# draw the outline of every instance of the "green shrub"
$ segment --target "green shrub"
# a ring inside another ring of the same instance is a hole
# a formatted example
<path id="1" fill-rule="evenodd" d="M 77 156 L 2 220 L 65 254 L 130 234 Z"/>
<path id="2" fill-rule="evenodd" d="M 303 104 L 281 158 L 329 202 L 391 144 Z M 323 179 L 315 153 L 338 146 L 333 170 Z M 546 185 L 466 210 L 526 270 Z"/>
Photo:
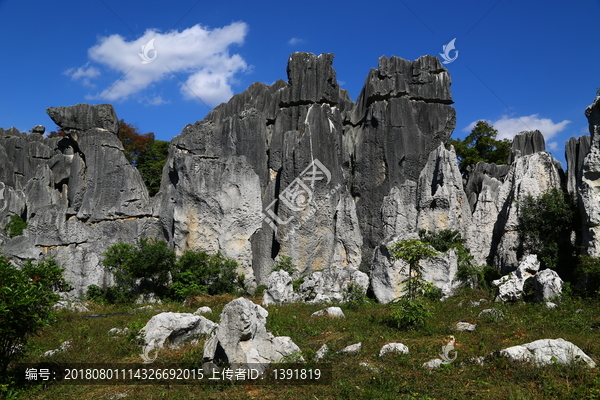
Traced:
<path id="1" fill-rule="evenodd" d="M 96 285 L 89 285 L 84 296 L 87 300 L 100 303 L 104 302 L 105 298 L 105 290 L 100 287 Z"/>
<path id="2" fill-rule="evenodd" d="M 293 264 L 292 259 L 289 257 L 285 256 L 281 256 L 280 259 L 275 266 L 274 265 L 272 272 L 282 270 L 288 273 L 291 277 L 298 272 L 295 264 Z"/>
<path id="3" fill-rule="evenodd" d="M 557 189 L 552 190 L 536 198 L 528 196 L 523 199 L 519 205 L 518 223 L 517 230 L 519 231 L 521 246 L 519 250 L 519 256 L 526 253 L 531 254 L 537 254 L 541 265 L 541 269 L 549 268 L 557 270 L 563 276 L 570 274 L 571 266 L 576 264 L 575 249 L 571 242 L 571 232 L 577 229 L 577 223 L 578 217 L 575 205 L 568 195 Z"/>
<path id="4" fill-rule="evenodd" d="M 168 244 L 163 241 L 158 241 L 142 238 L 135 245 L 124 243 L 118 243 L 109 247 L 105 253 L 104 266 L 113 273 L 116 281 L 116 287 L 107 289 L 106 297 L 109 302 L 130 302 L 137 293 L 154 293 L 158 295 L 164 295 L 169 281 L 170 271 L 174 270 L 176 257 L 174 251 L 168 248 Z"/>
<path id="5" fill-rule="evenodd" d="M 61 297 L 54 291 L 64 292 L 73 289 L 63 278 L 63 270 L 52 258 L 37 262 L 29 260 L 25 262 L 22 269 L 15 268 L 8 260 L 0 255 L 0 377 L 4 376 L 10 362 L 15 360 L 23 355 L 29 339 L 52 321 L 53 317 L 52 311 L 54 306 Z"/>
<path id="6" fill-rule="evenodd" d="M 600 296 L 600 258 L 598 258 L 587 256 L 579 256 L 579 265 L 577 266 L 576 273 L 583 288 L 583 294 L 586 296 L 593 297 Z"/>
<path id="7" fill-rule="evenodd" d="M 352 282 L 346 287 L 343 293 L 343 301 L 348 309 L 358 309 L 369 301 L 366 295 L 362 286 L 356 283 Z"/>
<path id="8" fill-rule="evenodd" d="M 401 330 L 421 329 L 425 326 L 427 321 L 432 315 L 432 314 L 426 302 L 422 299 L 412 299 L 407 297 L 403 297 L 392 303 L 392 312 L 390 318 L 390 324 Z"/>
<path id="9" fill-rule="evenodd" d="M 236 271 L 238 265 L 236 261 L 220 254 L 210 255 L 205 252 L 194 252 L 189 250 L 184 252 L 178 260 L 173 275 L 173 283 L 171 286 L 171 296 L 176 299 L 180 300 L 192 296 L 206 293 L 212 295 L 226 293 L 234 293 L 239 285 L 238 275 Z"/>
<path id="10" fill-rule="evenodd" d="M 24 230 L 28 228 L 28 223 L 24 221 L 20 215 L 12 215 L 9 221 L 4 228 L 6 232 L 11 238 L 22 235 Z"/>
<path id="11" fill-rule="evenodd" d="M 257 297 L 263 296 L 265 290 L 267 290 L 267 286 L 265 285 L 258 285 L 254 293 L 254 296 Z"/>

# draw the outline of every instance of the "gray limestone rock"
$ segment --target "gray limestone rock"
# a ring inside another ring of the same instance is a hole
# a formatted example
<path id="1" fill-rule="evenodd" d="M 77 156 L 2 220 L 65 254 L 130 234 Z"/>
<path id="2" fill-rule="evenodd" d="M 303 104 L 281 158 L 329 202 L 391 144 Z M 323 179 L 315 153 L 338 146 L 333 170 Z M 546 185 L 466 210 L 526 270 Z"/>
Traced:
<path id="1" fill-rule="evenodd" d="M 533 280 L 535 291 L 535 297 L 537 302 L 546 302 L 551 300 L 555 300 L 562 295 L 563 281 L 555 271 L 548 269 L 544 270 L 539 272 L 534 276 Z"/>
<path id="2" fill-rule="evenodd" d="M 523 288 L 526 280 L 531 279 L 538 273 L 540 267 L 540 263 L 537 258 L 537 255 L 527 255 L 516 270 L 501 278 L 492 282 L 492 284 L 498 287 L 498 294 L 496 297 L 496 301 L 512 301 L 521 300 L 523 293 Z"/>
<path id="3" fill-rule="evenodd" d="M 313 303 L 334 302 L 343 302 L 345 294 L 347 293 L 349 285 L 354 284 L 365 294 L 369 286 L 369 280 L 368 275 L 352 267 L 334 267 L 311 273 L 305 276 L 297 294 L 298 298 L 301 300 Z"/>
<path id="4" fill-rule="evenodd" d="M 401 343 L 388 343 L 382 347 L 379 353 L 379 357 L 382 357 L 387 354 L 409 354 L 409 350 L 407 346 Z"/>
<path id="5" fill-rule="evenodd" d="M 597 190 L 600 186 L 600 97 L 596 97 L 595 101 L 586 109 L 585 114 L 588 120 L 591 137 L 591 143 L 589 152 L 584 158 L 581 175 L 581 184 L 578 191 L 580 208 L 582 215 L 583 228 L 582 231 L 582 244 L 587 255 L 595 257 L 600 256 L 600 197 Z"/>
<path id="6" fill-rule="evenodd" d="M 475 330 L 477 325 L 476 324 L 472 324 L 465 322 L 458 322 L 455 326 L 455 328 L 457 331 L 461 331 L 472 332 Z"/>
<path id="7" fill-rule="evenodd" d="M 565 157 L 567 164 L 567 172 L 568 184 L 567 182 L 568 193 L 576 197 L 578 196 L 578 189 L 581 185 L 583 164 L 585 158 L 590 150 L 591 143 L 589 135 L 584 135 L 577 138 L 573 137 L 568 140 L 565 150 Z"/>
<path id="8" fill-rule="evenodd" d="M 383 245 L 376 250 L 371 266 L 370 275 L 371 289 L 379 302 L 383 303 L 387 303 L 404 295 L 404 283 L 408 276 L 408 264 L 401 260 L 392 261 L 387 246 Z M 451 295 L 460 285 L 460 281 L 455 277 L 458 270 L 457 257 L 453 249 L 448 252 L 435 257 L 430 260 L 422 260 L 420 264 L 423 270 L 423 278 L 428 282 L 441 289 L 443 294 L 447 296 Z M 391 245 L 397 240 L 393 239 L 387 245 Z"/>
<path id="9" fill-rule="evenodd" d="M 319 362 L 323 359 L 325 358 L 329 351 L 327 344 L 323 344 L 315 354 L 314 359 L 315 362 Z"/>
<path id="10" fill-rule="evenodd" d="M 560 338 L 558 339 L 542 339 L 521 345 L 510 347 L 499 351 L 498 354 L 516 361 L 529 362 L 539 366 L 554 364 L 583 364 L 591 369 L 596 366 L 595 362 L 578 347 L 572 343 Z"/>
<path id="11" fill-rule="evenodd" d="M 347 346 L 341 350 L 336 353 L 340 354 L 350 354 L 359 353 L 361 350 L 362 346 L 362 342 L 358 342 L 360 343 L 357 343 Z"/>
<path id="12" fill-rule="evenodd" d="M 153 350 L 158 350 L 166 346 L 171 348 L 175 348 L 181 343 L 197 335 L 210 335 L 217 328 L 217 324 L 203 317 L 189 313 L 185 313 L 163 312 L 152 317 L 140 331 L 140 336 L 144 342 L 145 350 L 147 354 Z"/>
<path id="13" fill-rule="evenodd" d="M 336 307 L 329 307 L 318 311 L 311 314 L 311 317 L 317 317 L 321 316 L 345 318 L 345 315 L 341 309 L 342 308 Z"/>
<path id="14" fill-rule="evenodd" d="M 287 271 L 279 270 L 271 273 L 267 280 L 267 288 L 263 295 L 263 305 L 267 306 L 271 304 L 275 304 L 279 305 L 288 302 L 294 301 L 296 297 L 293 290 L 292 279 Z"/>
<path id="15" fill-rule="evenodd" d="M 106 130 L 112 134 L 116 135 L 118 131 L 118 119 L 111 104 L 90 105 L 85 103 L 73 106 L 65 107 L 51 107 L 47 109 L 47 113 L 56 124 L 68 133 L 70 130 L 85 131 L 95 128 L 100 128 Z"/>
<path id="16" fill-rule="evenodd" d="M 524 131 L 514 136 L 511 148 L 511 153 L 508 162 L 510 166 L 518 157 L 529 155 L 538 152 L 545 152 L 545 140 L 542 134 L 539 130 L 532 131 Z"/>
<path id="17" fill-rule="evenodd" d="M 222 310 L 219 326 L 205 344 L 203 357 L 205 361 L 223 361 L 235 364 L 264 363 L 271 363 L 278 362 L 285 358 L 295 356 L 303 361 L 298 346 L 288 337 L 275 337 L 265 329 L 268 312 L 263 308 L 244 298 L 238 298 L 227 304 Z"/>

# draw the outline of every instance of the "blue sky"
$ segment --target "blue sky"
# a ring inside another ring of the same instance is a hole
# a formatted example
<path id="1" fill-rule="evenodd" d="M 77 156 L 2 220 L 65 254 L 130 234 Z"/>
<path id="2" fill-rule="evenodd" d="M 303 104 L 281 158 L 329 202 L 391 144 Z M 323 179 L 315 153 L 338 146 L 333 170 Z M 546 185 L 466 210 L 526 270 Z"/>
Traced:
<path id="1" fill-rule="evenodd" d="M 372 2 L 326 1 L 284 2 L 280 1 L 246 2 L 195 0 L 172 2 L 153 0 L 26 1 L 0 0 L 0 36 L 3 57 L 0 66 L 0 127 L 27 131 L 39 123 L 50 131 L 56 127 L 45 113 L 47 107 L 83 103 L 113 103 L 118 116 L 137 125 L 142 133 L 153 131 L 158 139 L 168 140 L 180 133 L 185 125 L 202 119 L 211 108 L 257 81 L 271 84 L 278 79 L 286 79 L 286 62 L 292 52 L 333 53 L 338 82 L 356 99 L 370 68 L 376 68 L 378 57 L 394 55 L 411 60 L 427 54 L 439 56 L 444 45 L 454 39 L 458 57 L 446 66 L 450 72 L 458 124 L 452 137 L 465 137 L 475 121 L 482 119 L 492 122 L 504 138 L 522 130 L 540 129 L 547 139 L 547 146 L 554 156 L 564 162 L 564 145 L 568 138 L 588 133 L 583 111 L 593 100 L 600 83 L 600 42 L 597 35 L 600 0 L 557 1 L 527 0 L 430 1 L 402 0 Z M 147 51 L 148 64 L 138 55 L 152 38 L 154 50 Z"/>

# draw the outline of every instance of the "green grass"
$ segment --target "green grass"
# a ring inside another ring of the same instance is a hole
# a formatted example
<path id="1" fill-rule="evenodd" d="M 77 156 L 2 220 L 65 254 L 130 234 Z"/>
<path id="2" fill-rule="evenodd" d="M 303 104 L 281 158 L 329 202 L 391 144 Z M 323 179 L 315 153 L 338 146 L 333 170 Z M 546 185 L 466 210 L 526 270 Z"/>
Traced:
<path id="1" fill-rule="evenodd" d="M 370 303 L 354 308 L 342 307 L 346 315 L 344 319 L 310 317 L 324 305 L 295 304 L 268 308 L 267 329 L 275 335 L 290 336 L 309 360 L 325 342 L 331 350 L 325 361 L 331 364 L 334 376 L 333 384 L 324 386 L 267 386 L 244 384 L 214 386 L 140 385 L 118 386 L 77 386 L 53 385 L 17 389 L 21 399 L 111 399 L 124 394 L 126 399 L 404 399 L 424 400 L 471 399 L 600 399 L 600 371 L 575 365 L 539 367 L 512 362 L 501 358 L 491 358 L 483 367 L 465 362 L 472 356 L 485 356 L 494 351 L 544 338 L 563 338 L 578 346 L 598 363 L 600 357 L 600 301 L 568 300 L 552 311 L 539 304 L 494 304 L 491 294 L 481 291 L 465 291 L 452 298 L 433 304 L 433 315 L 424 328 L 412 331 L 399 331 L 388 323 L 392 306 Z M 48 327 L 35 338 L 25 362 L 37 362 L 44 351 L 57 348 L 63 340 L 73 340 L 73 346 L 66 352 L 55 356 L 53 360 L 61 362 L 104 362 L 108 363 L 139 362 L 140 347 L 129 337 L 111 339 L 107 333 L 110 328 L 142 327 L 156 312 L 144 312 L 89 319 L 72 312 L 62 311 L 54 324 Z M 218 323 L 222 307 L 235 297 L 229 296 L 213 296 L 194 299 L 186 306 L 176 303 L 153 306 L 157 309 L 181 312 L 192 312 L 200 306 L 209 305 L 214 311 L 206 317 Z M 201 361 L 203 340 L 196 346 L 188 344 L 178 350 L 162 350 L 157 361 L 180 363 Z M 433 371 L 425 370 L 420 365 L 438 355 L 450 334 L 456 338 L 457 361 Z M 388 342 L 401 342 L 408 346 L 410 355 L 387 355 L 381 360 L 377 352 Z M 493 321 L 477 318 L 480 311 L 490 307 L 499 308 L 506 314 L 503 320 Z M 137 307 L 92 305 L 92 313 L 112 313 L 129 311 Z M 451 326 L 460 321 L 476 323 L 478 328 L 472 333 L 454 331 Z M 363 343 L 361 353 L 350 355 L 335 354 L 338 350 L 359 341 Z M 482 298 L 489 300 L 480 306 L 472 307 L 467 304 Z M 376 371 L 360 366 L 360 362 L 368 362 Z M 252 298 L 257 304 L 261 298 Z"/>

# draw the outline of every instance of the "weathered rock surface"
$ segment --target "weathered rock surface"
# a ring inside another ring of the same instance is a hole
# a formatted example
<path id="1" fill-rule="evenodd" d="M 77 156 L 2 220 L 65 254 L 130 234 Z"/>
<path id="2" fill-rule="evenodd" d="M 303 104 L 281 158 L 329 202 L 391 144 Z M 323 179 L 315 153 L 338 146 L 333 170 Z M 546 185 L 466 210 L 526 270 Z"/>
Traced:
<path id="1" fill-rule="evenodd" d="M 533 280 L 535 291 L 535 299 L 539 302 L 546 302 L 550 300 L 555 300 L 562 295 L 563 281 L 555 271 L 547 269 L 537 273 L 534 277 Z"/>
<path id="2" fill-rule="evenodd" d="M 326 357 L 329 351 L 327 344 L 323 344 L 315 354 L 314 359 L 315 362 L 319 362 Z"/>
<path id="3" fill-rule="evenodd" d="M 102 254 L 109 245 L 120 241 L 132 242 L 141 237 L 162 237 L 158 218 L 153 213 L 146 188 L 138 172 L 125 158 L 122 145 L 116 136 L 118 120 L 111 105 L 79 105 L 68 107 L 50 108 L 46 111 L 66 133 L 67 137 L 45 138 L 40 135 L 41 129 L 33 129 L 31 134 L 20 133 L 15 128 L 0 131 L 0 224 L 7 222 L 11 215 L 21 215 L 29 225 L 23 236 L 3 240 L 1 251 L 18 262 L 27 258 L 39 259 L 44 256 L 53 256 L 66 271 L 64 276 L 75 286 L 72 295 L 81 296 L 89 284 L 104 286 L 112 284 L 112 278 L 101 265 Z"/>
<path id="4" fill-rule="evenodd" d="M 508 163 L 510 165 L 519 157 L 541 152 L 545 152 L 545 140 L 542 134 L 538 129 L 534 131 L 525 131 L 515 135 L 511 148 L 511 152 Z"/>
<path id="5" fill-rule="evenodd" d="M 527 255 L 516 270 L 501 278 L 492 282 L 492 284 L 498 287 L 498 294 L 496 297 L 496 301 L 514 301 L 522 299 L 524 285 L 527 279 L 531 279 L 536 275 L 540 267 L 540 263 L 537 258 L 537 255 Z"/>
<path id="6" fill-rule="evenodd" d="M 340 354 L 352 354 L 360 352 L 362 347 L 362 342 L 358 342 L 360 343 L 357 343 L 347 346 L 339 351 L 337 352 Z"/>
<path id="7" fill-rule="evenodd" d="M 473 332 L 476 328 L 477 325 L 476 324 L 472 324 L 465 322 L 459 322 L 455 325 L 455 329 L 459 331 Z"/>
<path id="8" fill-rule="evenodd" d="M 210 335 L 217 328 L 217 324 L 203 317 L 189 313 L 185 313 L 163 312 L 152 317 L 140 332 L 140 335 L 149 351 L 161 349 L 166 345 L 171 348 L 177 347 L 181 343 L 197 335 Z"/>
<path id="9" fill-rule="evenodd" d="M 330 317 L 336 317 L 345 318 L 345 315 L 341 309 L 342 308 L 336 307 L 329 307 L 322 310 L 320 310 L 310 315 L 313 317 L 325 316 Z"/>
<path id="10" fill-rule="evenodd" d="M 302 360 L 298 346 L 288 337 L 275 337 L 266 330 L 266 319 L 268 315 L 267 310 L 245 298 L 238 298 L 227 304 L 223 309 L 218 327 L 206 342 L 203 357 L 205 361 L 223 361 L 235 364 L 264 363 L 271 363 L 280 361 L 285 357 L 296 355 L 298 359 Z"/>
<path id="11" fill-rule="evenodd" d="M 568 140 L 565 150 L 565 156 L 567 164 L 567 173 L 568 181 L 567 185 L 568 193 L 575 197 L 577 200 L 578 194 L 578 189 L 581 185 L 584 159 L 590 151 L 591 143 L 591 139 L 589 135 L 584 135 L 577 138 L 573 137 Z"/>
<path id="12" fill-rule="evenodd" d="M 582 363 L 591 368 L 596 366 L 593 360 L 578 347 L 572 343 L 559 338 L 560 339 L 543 339 L 521 345 L 510 347 L 499 351 L 498 354 L 516 361 L 531 362 L 539 366 L 557 363 L 562 364 Z"/>
<path id="13" fill-rule="evenodd" d="M 588 256 L 600 257 L 600 196 L 597 191 L 600 187 L 600 97 L 596 97 L 595 101 L 586 109 L 585 114 L 588 120 L 591 137 L 590 149 L 584 159 L 581 172 L 581 182 L 578 193 L 583 225 L 582 234 L 582 244 Z"/>
<path id="14" fill-rule="evenodd" d="M 279 270 L 271 273 L 267 280 L 267 288 L 263 295 L 263 305 L 276 304 L 281 304 L 293 301 L 296 299 L 293 288 L 292 279 L 287 271 Z"/>
<path id="15" fill-rule="evenodd" d="M 481 311 L 478 315 L 478 318 L 486 318 L 495 320 L 499 320 L 503 318 L 504 318 L 504 314 L 501 310 L 493 308 L 489 309 L 485 309 Z"/>
<path id="16" fill-rule="evenodd" d="M 384 355 L 392 353 L 393 354 L 408 354 L 409 350 L 407 346 L 401 343 L 388 343 L 382 347 L 379 353 L 379 357 L 383 357 Z"/>
<path id="17" fill-rule="evenodd" d="M 369 280 L 368 275 L 352 267 L 334 267 L 311 273 L 305 277 L 303 282 L 300 286 L 298 296 L 301 300 L 314 303 L 329 302 L 344 302 L 344 296 L 348 291 L 349 286 L 353 285 L 365 295 L 369 285 Z"/>

